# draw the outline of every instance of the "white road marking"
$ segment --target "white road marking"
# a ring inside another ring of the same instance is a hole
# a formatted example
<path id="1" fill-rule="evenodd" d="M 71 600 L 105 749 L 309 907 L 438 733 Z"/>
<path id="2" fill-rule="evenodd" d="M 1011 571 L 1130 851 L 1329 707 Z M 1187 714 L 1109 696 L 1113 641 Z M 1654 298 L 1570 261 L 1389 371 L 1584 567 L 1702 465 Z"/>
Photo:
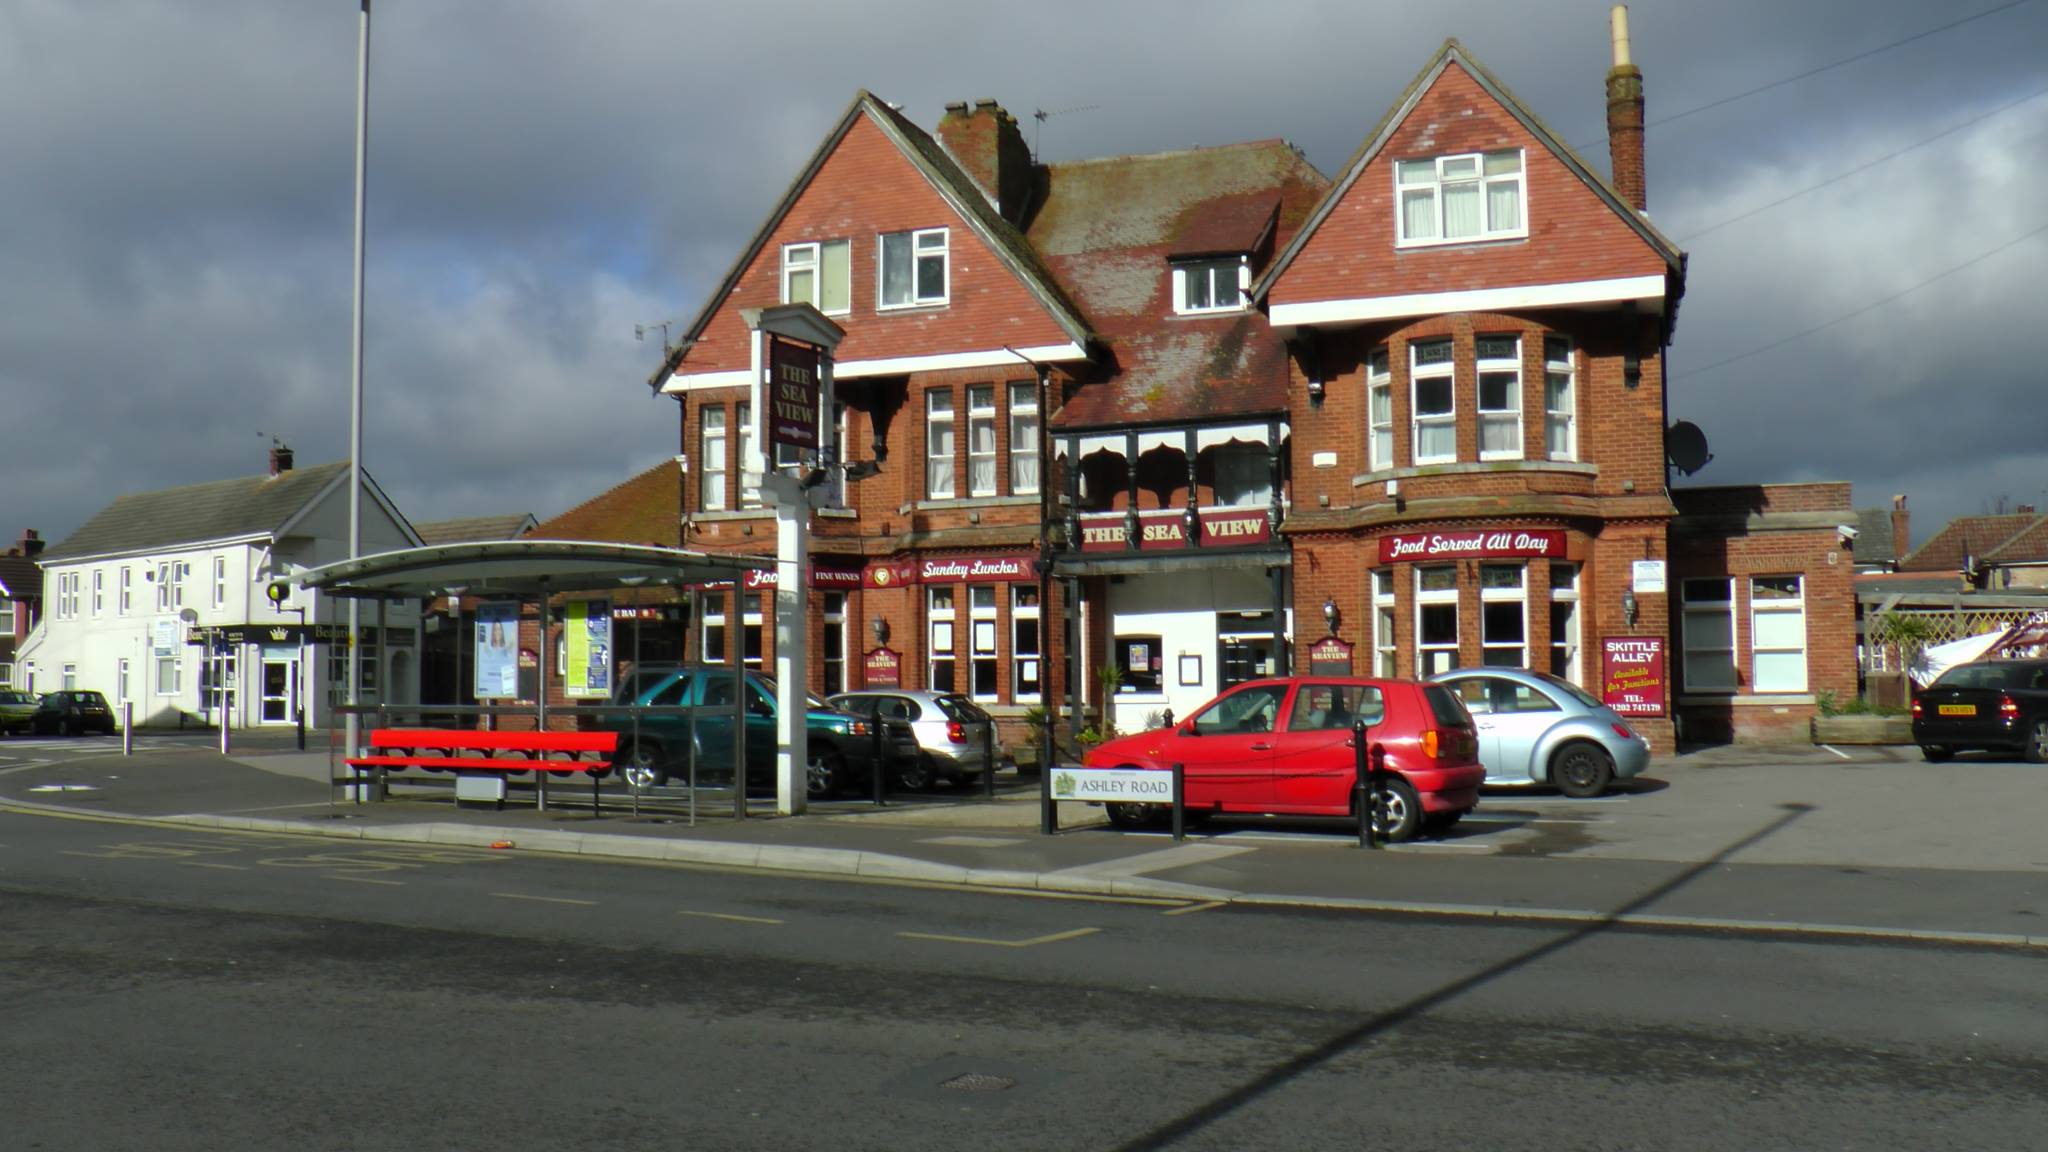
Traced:
<path id="1" fill-rule="evenodd" d="M 405 882 L 399 881 L 329 873 L 331 874 L 322 874 L 324 878 L 360 883 L 390 886 L 405 886 Z"/>
<path id="2" fill-rule="evenodd" d="M 1847 761 L 1853 759 L 1850 755 L 1839 750 L 1827 744 L 1821 744 L 1817 746 Z"/>
<path id="3" fill-rule="evenodd" d="M 1164 911 L 1161 915 L 1174 916 L 1201 912 L 1225 906 L 1227 901 L 1210 901 L 1202 903 L 1189 905 Z"/>
<path id="4" fill-rule="evenodd" d="M 1258 850 L 1250 846 L 1215 843 L 1190 843 L 1125 859 L 1062 869 L 1047 874 L 1054 877 L 1083 876 L 1109 878 L 1129 878 L 1144 874 L 1218 860 Z"/>
<path id="5" fill-rule="evenodd" d="M 1023 843 L 1022 839 L 1016 838 L 994 837 L 967 835 L 950 835 L 920 839 L 918 843 L 946 846 L 973 847 L 1003 847 Z"/>
<path id="6" fill-rule="evenodd" d="M 768 925 L 780 925 L 785 922 L 778 919 L 723 913 L 681 910 L 676 915 L 732 922 Z"/>
<path id="7" fill-rule="evenodd" d="M 499 892 L 494 892 L 491 896 L 510 899 L 552 903 L 581 906 L 596 906 L 596 901 Z"/>
<path id="8" fill-rule="evenodd" d="M 1098 928 L 1088 927 L 1022 940 L 1013 941 L 911 932 L 897 932 L 896 936 L 906 939 L 987 946 L 1017 949 L 1059 942 L 1082 937 L 1099 932 Z"/>

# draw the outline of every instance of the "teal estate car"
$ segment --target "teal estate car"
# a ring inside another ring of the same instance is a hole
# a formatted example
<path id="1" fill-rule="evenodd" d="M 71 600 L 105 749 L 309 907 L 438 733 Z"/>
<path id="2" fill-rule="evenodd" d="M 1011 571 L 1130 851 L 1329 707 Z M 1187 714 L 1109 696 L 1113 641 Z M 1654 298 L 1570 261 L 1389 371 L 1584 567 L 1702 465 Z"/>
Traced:
<path id="1" fill-rule="evenodd" d="M 733 771 L 733 692 L 736 679 L 728 666 L 673 666 L 645 669 L 627 678 L 609 706 L 598 709 L 590 727 L 620 733 L 619 749 L 615 760 L 629 786 L 653 788 L 687 772 L 692 755 L 699 778 L 730 777 Z M 869 718 L 840 711 L 808 693 L 806 795 L 818 799 L 871 782 L 877 746 Z M 750 671 L 745 675 L 746 775 L 750 787 L 772 787 L 776 752 L 776 688 L 772 679 Z M 881 754 L 887 762 L 917 755 L 914 736 L 892 729 L 885 733 Z M 628 704 L 686 710 L 637 716 L 618 708 Z"/>

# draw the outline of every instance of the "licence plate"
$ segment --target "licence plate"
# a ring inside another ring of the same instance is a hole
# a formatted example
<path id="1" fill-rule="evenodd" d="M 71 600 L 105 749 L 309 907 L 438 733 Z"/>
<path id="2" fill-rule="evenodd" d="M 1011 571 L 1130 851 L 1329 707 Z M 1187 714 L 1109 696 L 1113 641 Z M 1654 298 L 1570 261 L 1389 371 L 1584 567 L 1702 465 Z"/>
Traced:
<path id="1" fill-rule="evenodd" d="M 1976 706 L 1972 704 L 1943 704 L 1938 706 L 1938 714 L 1945 716 L 1975 716 L 1977 711 Z"/>

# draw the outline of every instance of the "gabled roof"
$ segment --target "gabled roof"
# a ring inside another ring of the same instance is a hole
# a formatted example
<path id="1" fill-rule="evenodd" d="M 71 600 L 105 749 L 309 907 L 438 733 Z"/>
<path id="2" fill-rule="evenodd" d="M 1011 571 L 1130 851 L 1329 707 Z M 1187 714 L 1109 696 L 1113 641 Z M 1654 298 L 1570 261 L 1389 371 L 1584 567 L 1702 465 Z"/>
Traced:
<path id="1" fill-rule="evenodd" d="M 1893 551 L 1893 538 L 1891 510 L 1881 507 L 1856 509 L 1854 526 L 1858 533 L 1853 543 L 1858 563 L 1890 563 L 1898 558 Z"/>
<path id="2" fill-rule="evenodd" d="M 1288 371 L 1286 346 L 1257 309 L 1195 316 L 1174 316 L 1170 259 L 1196 252 L 1255 251 L 1263 255 L 1293 235 L 1327 186 L 1327 179 L 1285 140 L 1270 140 L 1166 153 L 1076 161 L 1048 166 L 1045 200 L 1030 224 L 1029 238 L 1088 314 L 1106 351 L 1107 380 L 1082 384 L 1056 416 L 1057 425 L 1070 428 L 1129 423 L 1167 422 L 1286 411 Z"/>
<path id="3" fill-rule="evenodd" d="M 672 547 L 680 529 L 681 492 L 678 465 L 672 460 L 665 460 L 596 497 L 537 526 L 531 535 L 542 539 L 594 541 Z"/>
<path id="4" fill-rule="evenodd" d="M 866 114 L 974 231 L 1039 300 L 1076 345 L 1087 348 L 1094 338 L 1085 321 L 1020 231 L 998 213 L 981 188 L 930 135 L 866 89 L 861 89 L 759 228 L 648 383 L 657 393 L 686 358 L 690 345 L 699 338 L 778 228 L 859 117 Z"/>
<path id="5" fill-rule="evenodd" d="M 278 536 L 329 491 L 346 484 L 350 465 L 345 460 L 272 475 L 265 474 L 121 496 L 58 544 L 50 547 L 38 558 L 43 564 L 84 557 L 197 545 L 215 541 Z M 364 488 L 410 534 L 410 527 L 365 471 Z"/>
<path id="6" fill-rule="evenodd" d="M 418 535 L 424 545 L 429 545 L 511 539 L 521 536 L 538 523 L 531 513 L 466 518 L 419 524 L 415 526 Z"/>
<path id="7" fill-rule="evenodd" d="M 1982 554 L 1981 559 L 1990 564 L 2020 564 L 2048 562 L 2048 516 L 2043 516 L 1999 546 Z"/>
<path id="8" fill-rule="evenodd" d="M 1922 545 L 1902 559 L 1899 566 L 1902 571 L 1953 571 L 1962 569 L 1966 553 L 1982 565 L 1988 556 L 2033 524 L 2039 518 L 2031 513 L 1959 517 L 1953 520 Z"/>
<path id="9" fill-rule="evenodd" d="M 41 571 L 33 557 L 10 553 L 0 555 L 0 597 L 17 600 L 31 600 L 40 598 L 43 581 Z"/>
<path id="10" fill-rule="evenodd" d="M 1252 299 L 1259 302 L 1384 147 L 1424 95 L 1448 66 L 1458 65 L 1529 132 L 1573 172 L 1669 264 L 1673 274 L 1682 278 L 1677 288 L 1682 292 L 1686 254 L 1622 199 L 1609 183 L 1454 39 L 1447 39 L 1341 170 L 1337 180 L 1292 241 L 1252 287 Z"/>

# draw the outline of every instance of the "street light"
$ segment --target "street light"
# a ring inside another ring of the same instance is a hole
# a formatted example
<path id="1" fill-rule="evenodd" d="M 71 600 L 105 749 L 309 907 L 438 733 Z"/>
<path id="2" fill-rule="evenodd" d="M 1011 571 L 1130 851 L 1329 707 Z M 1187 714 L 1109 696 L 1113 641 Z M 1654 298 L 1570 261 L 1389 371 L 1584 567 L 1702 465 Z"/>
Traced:
<path id="1" fill-rule="evenodd" d="M 369 124 L 367 95 L 369 71 L 372 0 L 359 0 L 360 13 L 357 82 L 357 127 L 355 151 L 352 317 L 348 558 L 353 561 L 361 556 L 361 524 L 363 398 L 362 394 L 363 366 L 366 157 Z M 347 670 L 349 711 L 345 721 L 345 739 L 350 754 L 360 754 L 361 720 L 356 708 L 360 705 L 360 602 L 350 596 L 347 611 Z"/>

